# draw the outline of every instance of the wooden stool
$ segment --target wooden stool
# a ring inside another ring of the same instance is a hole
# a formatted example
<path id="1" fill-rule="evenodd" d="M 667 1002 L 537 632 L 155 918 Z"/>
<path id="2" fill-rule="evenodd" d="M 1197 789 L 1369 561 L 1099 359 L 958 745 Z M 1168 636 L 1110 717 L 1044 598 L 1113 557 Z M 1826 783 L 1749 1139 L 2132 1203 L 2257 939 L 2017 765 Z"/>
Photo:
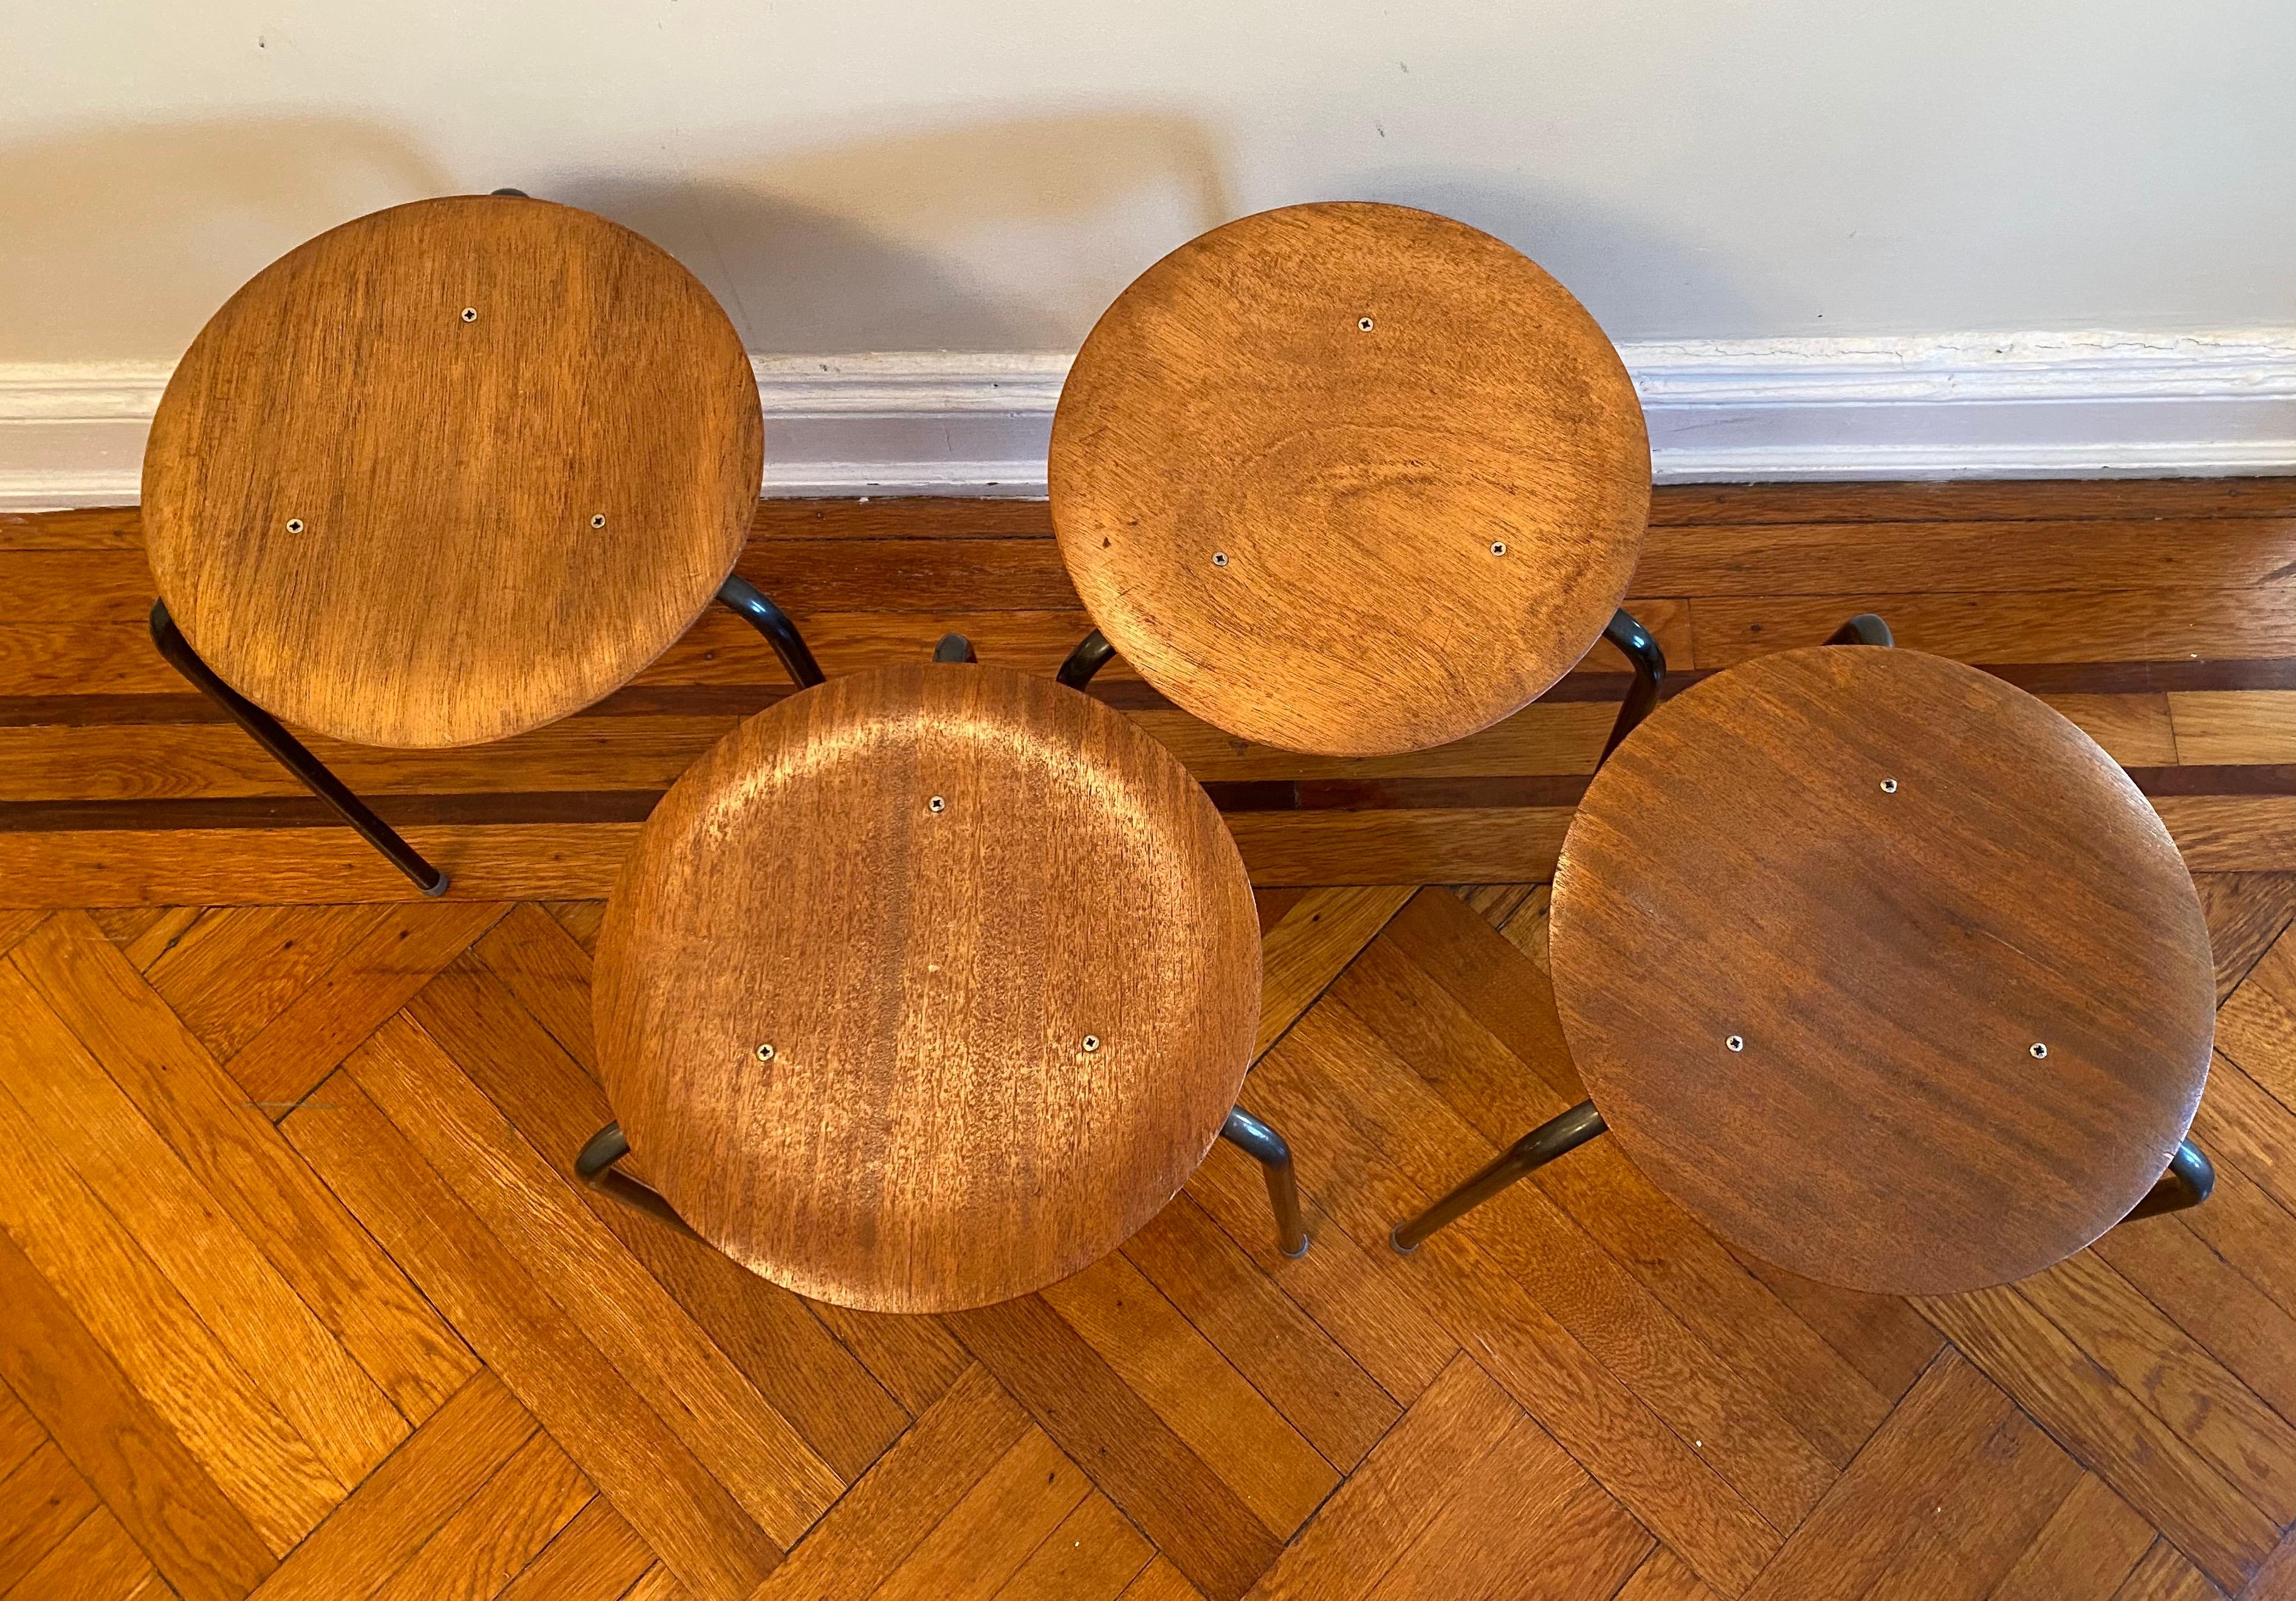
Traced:
<path id="1" fill-rule="evenodd" d="M 1223 1134 L 1263 1162 L 1286 1251 L 1306 1250 L 1288 1151 L 1273 1131 L 1234 1105 L 1253 1046 L 1260 985 L 1257 917 L 1242 858 L 1208 796 L 1165 748 L 1095 700 L 1029 676 L 976 665 L 955 636 L 934 663 L 852 674 L 782 702 L 728 735 L 678 781 L 645 825 L 612 899 L 597 952 L 594 1003 L 600 1071 L 619 1118 L 589 1144 L 576 1170 L 802 1295 L 873 1310 L 936 1311 L 979 1306 L 1041 1288 L 1111 1252 L 1167 1204 Z M 613 1169 L 633 1149 L 647 1184 Z"/>
<path id="2" fill-rule="evenodd" d="M 1638 672 L 1620 734 L 1653 702 L 1662 662 L 1647 633 L 1618 608 L 1636 564 L 1649 505 L 1650 459 L 1641 406 L 1616 351 L 1584 308 L 1534 263 L 1500 241 L 1448 218 L 1390 204 L 1335 203 L 1289 207 L 1234 221 L 1185 245 L 1144 272 L 1103 316 L 1080 349 L 1060 398 L 1049 456 L 1051 510 L 1064 563 L 1096 626 L 1062 674 L 1078 686 L 1115 651 L 1177 705 L 1234 735 L 1297 751 L 1355 757 L 1418 750 L 1459 739 L 1515 711 L 1568 672 L 1607 630 Z"/>
<path id="3" fill-rule="evenodd" d="M 1918 653 L 1857 647 L 1792 650 L 1735 667 L 1679 694 L 1644 724 L 1595 778 L 1568 833 L 1553 891 L 1551 964 L 1560 1021 L 1593 1100 L 1551 1121 L 1436 1207 L 1395 1231 L 1403 1250 L 1538 1165 L 1609 1129 L 1647 1177 L 1734 1245 L 1805 1277 L 1865 1291 L 1945 1294 L 2039 1272 L 2125 1219 L 2198 1203 L 2213 1181 L 2206 1159 L 2184 1137 L 2205 1080 L 2215 1020 L 2210 947 L 2194 890 L 2166 828 L 2131 782 L 2085 734 L 2035 698 L 1977 669 Z M 1836 637 L 1885 645 L 1888 633 L 1868 617 Z"/>
<path id="4" fill-rule="evenodd" d="M 801 685 L 821 677 L 785 617 L 731 571 L 746 538 L 761 477 L 762 425 L 755 383 L 741 340 L 710 294 L 673 259 L 634 233 L 594 215 L 506 191 L 407 204 L 352 221 L 300 246 L 250 280 L 206 325 L 172 375 L 153 423 L 142 474 L 144 531 L 159 594 L 152 630 L 161 653 L 421 886 L 440 894 L 447 876 L 424 860 L 279 725 L 282 718 L 346 742 L 433 748 L 500 739 L 569 715 L 622 686 L 677 638 L 717 595 L 757 622 Z"/>

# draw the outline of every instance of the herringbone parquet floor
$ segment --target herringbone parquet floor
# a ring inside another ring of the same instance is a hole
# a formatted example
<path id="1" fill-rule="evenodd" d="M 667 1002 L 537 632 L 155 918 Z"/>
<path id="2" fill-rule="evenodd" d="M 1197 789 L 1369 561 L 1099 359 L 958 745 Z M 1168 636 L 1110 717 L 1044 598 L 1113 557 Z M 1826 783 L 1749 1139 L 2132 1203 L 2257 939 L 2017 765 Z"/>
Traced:
<path id="1" fill-rule="evenodd" d="M 1901 637 L 1940 650 L 2067 605 L 2088 620 L 2030 660 L 2079 662 L 2051 691 L 2161 794 L 2200 875 L 2221 971 L 2220 1051 L 2196 1129 L 2220 1176 L 2202 1209 L 2126 1227 L 2060 1268 L 2010 1288 L 1920 1303 L 1831 1291 L 1732 1254 L 1598 1140 L 1404 1260 L 1385 1248 L 1387 1226 L 1578 1093 L 1543 975 L 1545 891 L 1530 883 L 1333 888 L 1349 860 L 1431 869 L 1472 852 L 1535 854 L 1488 819 L 1560 806 L 1607 709 L 1565 700 L 1418 770 L 1295 774 L 1288 783 L 1358 784 L 1348 838 L 1254 815 L 1267 963 L 1262 1051 L 1243 1099 L 1292 1138 L 1316 1242 L 1297 1262 L 1275 1252 L 1256 1171 L 1226 1146 L 1124 1251 L 1037 1297 L 942 1319 L 860 1315 L 800 1301 L 570 1178 L 573 1152 L 609 1112 L 592 1073 L 586 981 L 599 901 L 532 898 L 593 885 L 627 822 L 613 813 L 446 819 L 437 837 L 490 836 L 447 901 L 339 899 L 398 893 L 322 825 L 213 809 L 271 781 L 161 682 L 65 681 L 57 661 L 100 661 L 111 603 L 19 589 L 78 619 L 0 629 L 1 855 L 0 1054 L 0 1597 L 730 1601 L 1538 1597 L 1947 1597 L 2021 1601 L 2296 1595 L 2296 861 L 2282 842 L 2286 603 L 2273 586 L 2296 519 L 2251 507 L 2212 545 L 2194 520 L 2151 535 L 2211 575 L 2243 562 L 2267 643 L 2226 669 L 2176 649 L 2192 630 L 2241 625 L 2193 601 L 2173 561 L 2121 602 L 1947 590 L 1982 547 L 1945 521 L 1935 578 L 1900 574 Z M 584 769 L 585 795 L 659 784 L 701 732 L 629 706 L 516 758 Z M 539 805 L 558 791 L 454 752 L 399 782 Z M 1759 556 L 1775 518 L 1659 545 L 1783 586 Z M 1160 727 L 1249 809 L 1271 756 L 1202 737 Z M 90 582 L 86 518 L 68 551 L 0 538 L 0 573 Z M 2142 543 L 2126 520 L 2060 536 L 2065 576 Z M 1711 603 L 1784 634 L 1843 608 L 1821 597 Z M 932 512 L 898 561 L 931 577 Z M 1377 784 L 1483 784 L 1472 804 Z M 225 891 L 178 907 L 152 890 L 192 882 Z M 493 872 L 527 898 L 484 899 Z"/>

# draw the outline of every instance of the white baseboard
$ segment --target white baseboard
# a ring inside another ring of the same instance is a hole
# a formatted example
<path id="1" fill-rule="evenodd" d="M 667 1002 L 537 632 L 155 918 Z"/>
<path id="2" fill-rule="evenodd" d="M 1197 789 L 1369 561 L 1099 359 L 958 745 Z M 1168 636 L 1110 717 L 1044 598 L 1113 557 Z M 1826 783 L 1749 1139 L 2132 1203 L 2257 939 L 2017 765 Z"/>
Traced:
<path id="1" fill-rule="evenodd" d="M 1620 347 L 1648 412 L 1655 476 L 1660 482 L 2211 475 L 2296 472 L 2296 328 L 2161 336 L 2105 332 L 1909 338 L 1640 342 Z M 753 358 L 767 423 L 767 495 L 1043 495 L 1049 423 L 1070 357 L 1062 354 L 889 353 Z M 0 365 L 0 508 L 20 510 L 134 502 L 144 433 L 170 369 L 166 363 Z"/>

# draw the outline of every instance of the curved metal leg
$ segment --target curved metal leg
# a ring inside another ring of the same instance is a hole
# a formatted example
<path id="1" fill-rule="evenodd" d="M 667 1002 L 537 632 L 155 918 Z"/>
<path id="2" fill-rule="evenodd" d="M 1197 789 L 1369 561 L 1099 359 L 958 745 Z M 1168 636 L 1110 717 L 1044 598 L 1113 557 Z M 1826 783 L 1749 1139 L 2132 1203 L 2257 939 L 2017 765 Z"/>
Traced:
<path id="1" fill-rule="evenodd" d="M 1861 613 L 1850 619 L 1824 643 L 1831 645 L 1857 645 L 1887 648 L 1894 646 L 1894 638 L 1889 627 L 1882 618 L 1874 613 Z"/>
<path id="2" fill-rule="evenodd" d="M 1392 1229 L 1390 1241 L 1396 1251 L 1407 1254 L 1435 1232 L 1542 1166 L 1604 1132 L 1608 1125 L 1590 1100 L 1556 1116 L 1529 1133 L 1502 1154 L 1421 1214 Z"/>
<path id="3" fill-rule="evenodd" d="M 666 1223 L 691 1237 L 701 1239 L 658 1192 L 617 1170 L 613 1165 L 628 1154 L 629 1146 L 618 1121 L 610 1121 L 588 1140 L 576 1159 L 575 1173 L 586 1185 Z"/>
<path id="4" fill-rule="evenodd" d="M 944 636 L 937 644 L 932 658 L 937 663 L 976 663 L 978 659 L 972 645 L 967 636 L 960 633 L 952 632 Z"/>
<path id="5" fill-rule="evenodd" d="M 774 649 L 794 682 L 802 689 L 824 683 L 824 677 L 792 621 L 773 601 L 738 575 L 729 575 L 718 594 L 719 601 L 746 619 Z"/>
<path id="6" fill-rule="evenodd" d="M 425 896 L 440 896 L 449 888 L 449 875 L 431 865 L 370 809 L 274 718 L 226 684 L 190 646 L 161 602 L 154 602 L 150 617 L 151 636 L 164 659 L 230 715 L 276 759 L 420 888 Z"/>
<path id="7" fill-rule="evenodd" d="M 1261 1164 L 1278 1228 L 1281 1249 L 1287 1257 L 1303 1256 L 1310 1246 L 1298 1196 L 1291 1152 L 1286 1141 L 1269 1125 L 1238 1106 L 1232 1109 L 1220 1134 Z"/>
<path id="8" fill-rule="evenodd" d="M 1082 690 L 1096 672 L 1116 655 L 1115 649 L 1096 627 L 1075 646 L 1058 671 L 1056 681 L 1070 687 Z"/>
<path id="9" fill-rule="evenodd" d="M 512 187 L 499 187 L 489 192 L 492 196 L 504 196 L 520 198 L 531 198 L 525 191 Z"/>
<path id="10" fill-rule="evenodd" d="M 1597 764 L 1598 768 L 1659 702 L 1665 665 L 1662 653 L 1653 636 L 1628 612 L 1620 608 L 1605 628 L 1603 636 L 1624 653 L 1634 666 L 1635 677 Z"/>
<path id="11" fill-rule="evenodd" d="M 2182 1140 L 2161 1177 L 2123 1221 L 2132 1220 L 2187 1209 L 2203 1203 L 2210 1195 L 2216 1179 L 2212 1165 L 2198 1146 L 2187 1139 Z"/>

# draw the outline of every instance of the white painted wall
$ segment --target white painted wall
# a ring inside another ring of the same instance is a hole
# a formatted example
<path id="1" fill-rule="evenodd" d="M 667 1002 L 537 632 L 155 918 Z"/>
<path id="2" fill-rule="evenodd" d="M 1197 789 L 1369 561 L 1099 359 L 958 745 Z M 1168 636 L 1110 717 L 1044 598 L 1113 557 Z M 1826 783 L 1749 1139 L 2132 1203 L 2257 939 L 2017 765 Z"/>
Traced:
<path id="1" fill-rule="evenodd" d="M 2283 0 L 0 0 L 0 363 L 165 362 L 241 280 L 311 233 L 388 202 L 508 184 L 601 209 L 671 247 L 714 287 L 758 352 L 1067 349 L 1136 271 L 1177 242 L 1231 216 L 1312 197 L 1389 198 L 1442 209 L 1509 238 L 1564 279 L 1620 341 L 1742 340 L 2097 328 L 2144 333 L 2296 325 L 2296 4 Z"/>

